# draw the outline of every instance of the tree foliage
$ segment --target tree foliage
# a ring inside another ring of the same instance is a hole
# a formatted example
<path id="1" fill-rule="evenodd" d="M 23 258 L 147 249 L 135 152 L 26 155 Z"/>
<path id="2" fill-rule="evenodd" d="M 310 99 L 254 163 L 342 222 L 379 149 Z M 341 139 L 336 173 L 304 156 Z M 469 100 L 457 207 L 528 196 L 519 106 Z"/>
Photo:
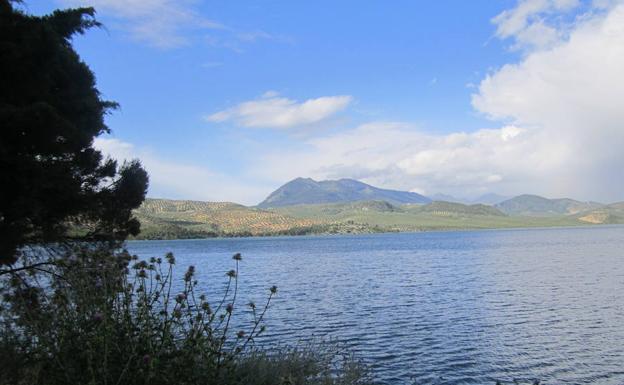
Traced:
<path id="1" fill-rule="evenodd" d="M 58 10 L 49 15 L 39 17 L 26 14 L 17 8 L 14 1 L 0 0 L 0 235 L 0 265 L 14 263 L 19 256 L 19 250 L 26 244 L 59 243 L 78 238 L 93 241 L 107 241 L 122 240 L 139 232 L 139 223 L 132 215 L 132 210 L 140 205 L 145 196 L 148 180 L 147 174 L 137 160 L 119 166 L 116 161 L 106 158 L 93 147 L 94 137 L 110 131 L 104 121 L 105 114 L 118 106 L 114 102 L 103 100 L 96 86 L 95 75 L 72 48 L 72 37 L 99 25 L 94 16 L 94 8 Z M 81 229 L 79 238 L 69 230 Z"/>

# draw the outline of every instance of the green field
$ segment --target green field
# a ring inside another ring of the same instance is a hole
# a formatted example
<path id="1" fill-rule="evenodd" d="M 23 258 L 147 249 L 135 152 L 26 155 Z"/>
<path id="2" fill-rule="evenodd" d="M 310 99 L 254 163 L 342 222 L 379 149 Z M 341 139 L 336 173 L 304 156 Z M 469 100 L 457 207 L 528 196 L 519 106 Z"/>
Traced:
<path id="1" fill-rule="evenodd" d="M 525 227 L 569 226 L 587 224 L 572 216 L 535 217 L 508 216 L 488 206 L 479 205 L 469 206 L 444 202 L 434 202 L 429 205 L 414 205 L 392 206 L 383 202 L 362 202 L 362 203 L 290 206 L 271 210 L 285 216 L 337 223 L 360 223 L 378 227 L 390 231 L 415 231 L 465 229 L 483 229 Z"/>

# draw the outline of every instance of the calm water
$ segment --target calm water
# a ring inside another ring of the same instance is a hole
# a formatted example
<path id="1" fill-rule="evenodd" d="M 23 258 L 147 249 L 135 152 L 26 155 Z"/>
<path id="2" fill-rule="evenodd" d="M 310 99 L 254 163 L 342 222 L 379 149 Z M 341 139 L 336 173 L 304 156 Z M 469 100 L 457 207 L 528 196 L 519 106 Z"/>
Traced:
<path id="1" fill-rule="evenodd" d="M 378 378 L 388 384 L 493 384 L 495 380 L 527 382 L 539 377 L 545 384 L 624 384 L 624 226 L 584 228 L 386 234 L 350 236 L 159 241 L 135 241 L 128 244 L 129 250 L 143 257 L 159 256 L 173 250 L 178 261 L 178 271 L 181 276 L 186 265 L 195 264 L 204 290 L 215 297 L 224 282 L 224 272 L 232 268 L 231 254 L 241 252 L 244 258 L 241 266 L 242 304 L 253 298 L 259 305 L 273 283 L 279 286 L 279 294 L 268 314 L 266 343 L 293 342 L 308 338 L 331 338 L 345 343 L 371 363 Z"/>

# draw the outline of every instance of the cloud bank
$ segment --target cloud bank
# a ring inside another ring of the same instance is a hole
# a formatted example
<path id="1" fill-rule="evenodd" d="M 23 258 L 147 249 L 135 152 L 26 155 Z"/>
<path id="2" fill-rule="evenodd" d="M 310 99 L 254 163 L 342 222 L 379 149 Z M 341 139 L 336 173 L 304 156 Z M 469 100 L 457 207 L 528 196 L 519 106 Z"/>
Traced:
<path id="1" fill-rule="evenodd" d="M 455 133 L 447 135 L 430 135 L 421 133 L 416 127 L 402 123 L 378 122 L 363 125 L 348 131 L 321 138 L 312 139 L 307 142 L 307 148 L 278 153 L 268 154 L 255 172 L 274 179 L 276 183 L 302 175 L 319 179 L 348 177 L 359 179 L 374 185 L 431 194 L 441 191 L 462 196 L 478 195 L 490 191 L 501 191 L 500 185 L 504 184 L 509 191 L 524 191 L 527 181 L 535 179 L 533 170 L 538 168 L 551 173 L 555 172 L 556 164 L 548 164 L 550 170 L 546 170 L 540 158 L 526 155 L 534 148 L 537 131 L 524 129 L 511 125 L 498 129 L 486 129 L 471 133 Z M 520 158 L 526 159 L 523 163 L 517 162 Z"/>
<path id="2" fill-rule="evenodd" d="M 149 174 L 150 181 L 149 196 L 162 198 L 209 201 L 223 201 L 247 204 L 255 204 L 264 198 L 267 189 L 258 187 L 252 184 L 247 184 L 238 178 L 212 171 L 205 167 L 173 161 L 156 154 L 148 149 L 137 147 L 130 143 L 113 138 L 96 138 L 94 146 L 104 154 L 122 162 L 126 160 L 139 159 Z"/>
<path id="3" fill-rule="evenodd" d="M 381 186 L 406 189 L 430 194 L 441 192 L 462 196 L 473 196 L 485 192 L 496 192 L 504 194 L 537 193 L 552 197 L 568 196 L 607 201 L 624 200 L 624 190 L 624 76 L 624 4 L 618 2 L 577 17 L 573 25 L 565 25 L 566 31 L 555 31 L 556 40 L 546 46 L 534 44 L 517 63 L 505 65 L 484 78 L 472 98 L 472 107 L 494 121 L 502 122 L 502 128 L 441 135 L 425 134 L 410 124 L 380 122 L 368 124 L 337 134 L 308 140 L 303 147 L 291 152 L 266 155 L 264 168 L 267 178 L 283 181 L 296 176 L 310 176 L 321 179 L 326 178 L 353 177 Z M 576 1 L 521 1 L 517 7 L 496 17 L 499 36 L 522 39 L 521 34 L 537 21 L 543 12 L 568 11 Z"/>
<path id="4" fill-rule="evenodd" d="M 622 166 L 624 162 L 624 110 L 621 105 L 624 97 L 624 5 L 620 3 L 612 6 L 607 12 L 580 19 L 566 39 L 550 49 L 534 51 L 519 63 L 507 65 L 488 76 L 481 82 L 478 93 L 473 96 L 472 103 L 476 109 L 493 119 L 510 121 L 522 127 L 534 127 L 539 133 L 538 144 L 549 144 L 542 151 L 534 150 L 529 154 L 541 158 L 545 164 L 563 163 L 552 180 L 542 182 L 555 193 L 577 194 L 587 197 L 595 196 L 607 200 L 624 198 L 624 175 Z M 550 146 L 564 151 L 549 151 Z"/>

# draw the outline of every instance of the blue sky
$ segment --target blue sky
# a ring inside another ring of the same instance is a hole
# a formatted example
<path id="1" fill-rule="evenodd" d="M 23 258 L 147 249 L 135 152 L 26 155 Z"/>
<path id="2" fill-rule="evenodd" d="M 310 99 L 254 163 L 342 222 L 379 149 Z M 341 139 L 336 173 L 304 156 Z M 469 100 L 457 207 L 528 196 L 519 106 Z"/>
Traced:
<path id="1" fill-rule="evenodd" d="M 588 96 L 585 90 L 594 86 L 600 95 L 619 96 L 622 92 L 621 77 L 614 68 L 624 56 L 617 48 L 620 31 L 604 34 L 604 27 L 621 21 L 623 5 L 618 1 L 535 0 L 413 1 L 300 1 L 45 0 L 25 2 L 30 13 L 43 14 L 61 6 L 94 5 L 106 29 L 93 30 L 73 41 L 78 52 L 94 71 L 103 96 L 120 103 L 122 107 L 107 119 L 113 133 L 95 144 L 116 158 L 142 158 L 151 175 L 150 197 L 231 201 L 252 205 L 283 183 L 297 176 L 323 178 L 353 177 L 382 187 L 406 189 L 432 195 L 439 192 L 468 197 L 490 192 L 512 195 L 525 192 L 603 200 L 624 199 L 622 192 L 619 147 L 623 142 L 622 128 L 613 124 L 620 117 L 613 101 Z M 587 48 L 581 44 L 589 44 L 605 57 L 603 69 L 584 60 Z M 581 107 L 595 114 L 570 115 Z M 580 160 L 580 146 L 591 143 Z M 584 86 L 571 90 L 566 87 L 579 83 Z M 596 78 L 596 71 L 603 72 L 604 80 Z"/>

